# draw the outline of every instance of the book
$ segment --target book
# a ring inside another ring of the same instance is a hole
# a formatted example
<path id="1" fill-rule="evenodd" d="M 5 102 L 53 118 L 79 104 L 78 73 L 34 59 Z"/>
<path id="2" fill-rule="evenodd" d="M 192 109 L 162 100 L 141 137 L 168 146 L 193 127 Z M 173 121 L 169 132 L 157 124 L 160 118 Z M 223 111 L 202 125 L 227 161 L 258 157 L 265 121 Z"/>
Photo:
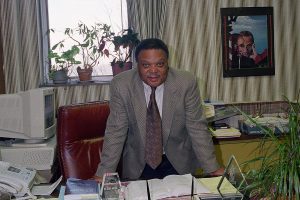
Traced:
<path id="1" fill-rule="evenodd" d="M 92 200 L 100 200 L 100 197 L 99 193 L 100 189 L 100 185 L 97 181 L 93 180 L 85 180 L 73 178 L 68 178 L 66 184 L 66 186 L 62 186 L 60 192 L 60 197 L 64 197 L 64 200 L 81 200 L 85 199 Z"/>
<path id="2" fill-rule="evenodd" d="M 199 182 L 196 181 L 192 184 L 193 177 L 190 173 L 185 175 L 169 175 L 162 179 L 151 179 L 147 181 L 142 180 L 138 181 L 133 181 L 128 184 L 125 190 L 125 199 L 136 200 L 146 200 L 150 199 L 153 200 L 166 198 L 187 196 L 191 197 L 192 193 L 197 194 L 210 193 L 209 189 L 208 189 Z M 150 198 L 148 197 L 147 192 L 147 183 L 148 181 L 149 190 Z M 194 186 L 192 190 L 192 185 Z"/>
<path id="3" fill-rule="evenodd" d="M 148 200 L 147 189 L 147 182 L 144 180 L 139 180 L 135 181 L 132 181 L 128 183 L 125 189 L 125 199 L 136 200 Z"/>

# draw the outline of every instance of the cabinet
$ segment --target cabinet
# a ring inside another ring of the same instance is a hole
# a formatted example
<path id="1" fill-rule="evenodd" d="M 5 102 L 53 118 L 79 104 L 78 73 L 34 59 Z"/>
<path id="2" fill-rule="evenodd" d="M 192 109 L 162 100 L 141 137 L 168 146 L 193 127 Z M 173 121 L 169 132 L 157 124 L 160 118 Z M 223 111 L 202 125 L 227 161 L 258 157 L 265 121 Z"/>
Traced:
<path id="1" fill-rule="evenodd" d="M 247 166 L 243 165 L 244 162 L 254 158 L 265 153 L 260 151 L 259 147 L 260 141 L 261 143 L 262 137 L 260 136 L 250 136 L 242 134 L 240 138 L 213 139 L 214 141 L 215 151 L 217 159 L 220 164 L 221 165 L 226 166 L 229 159 L 231 155 L 234 155 L 241 166 L 241 171 L 246 172 L 250 169 L 258 169 L 259 167 L 259 163 L 257 162 Z M 265 145 L 269 145 L 271 149 L 275 148 L 272 143 L 272 142 L 267 140 Z"/>

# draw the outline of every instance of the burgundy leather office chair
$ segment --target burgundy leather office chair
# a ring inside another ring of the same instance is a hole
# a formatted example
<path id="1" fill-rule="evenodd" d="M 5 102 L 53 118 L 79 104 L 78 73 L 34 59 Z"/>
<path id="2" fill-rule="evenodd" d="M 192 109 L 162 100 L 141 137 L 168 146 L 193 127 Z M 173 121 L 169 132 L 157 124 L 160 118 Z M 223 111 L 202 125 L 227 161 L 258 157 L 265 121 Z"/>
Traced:
<path id="1" fill-rule="evenodd" d="M 59 164 L 61 173 L 65 181 L 69 177 L 84 179 L 89 179 L 94 175 L 100 162 L 100 158 L 99 155 L 102 148 L 106 125 L 106 122 L 110 111 L 108 102 L 91 102 L 89 103 L 78 104 L 63 106 L 59 107 L 58 112 L 57 135 L 57 147 Z"/>

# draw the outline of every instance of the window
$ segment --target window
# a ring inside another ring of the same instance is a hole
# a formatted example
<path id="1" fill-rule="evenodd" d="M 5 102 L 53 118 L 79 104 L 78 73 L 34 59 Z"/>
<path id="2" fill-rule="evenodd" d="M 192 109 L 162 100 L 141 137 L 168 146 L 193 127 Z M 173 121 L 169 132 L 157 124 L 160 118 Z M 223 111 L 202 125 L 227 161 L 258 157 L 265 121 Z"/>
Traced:
<path id="1" fill-rule="evenodd" d="M 92 25 L 96 23 L 104 23 L 110 25 L 113 32 L 118 33 L 123 29 L 127 29 L 128 25 L 127 18 L 127 9 L 126 0 L 48 0 L 49 29 L 55 29 L 55 32 L 50 34 L 49 41 L 51 47 L 58 42 L 64 37 L 64 31 L 66 27 L 72 28 L 76 27 L 79 22 L 83 22 L 87 25 Z M 112 58 L 102 57 L 100 66 L 95 66 L 93 72 L 93 77 L 98 77 L 112 75 L 112 72 L 110 64 Z M 68 75 L 72 78 L 76 79 L 77 75 L 76 69 L 77 65 L 69 69 Z"/>

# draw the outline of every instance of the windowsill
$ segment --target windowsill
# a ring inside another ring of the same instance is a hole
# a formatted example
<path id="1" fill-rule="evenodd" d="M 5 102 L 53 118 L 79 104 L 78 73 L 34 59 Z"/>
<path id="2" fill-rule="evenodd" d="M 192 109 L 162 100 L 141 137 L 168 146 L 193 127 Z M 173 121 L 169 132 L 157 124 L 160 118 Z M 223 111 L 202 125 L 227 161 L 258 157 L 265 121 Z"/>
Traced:
<path id="1" fill-rule="evenodd" d="M 111 81 L 113 77 L 112 75 L 106 75 L 104 76 L 94 76 L 91 81 L 84 81 L 82 82 L 78 80 L 78 77 L 71 77 L 68 81 L 67 83 L 63 84 L 59 84 L 55 83 L 55 85 L 50 79 L 50 82 L 41 84 L 41 87 L 52 87 L 69 86 L 77 86 L 94 85 L 101 85 L 110 84 Z"/>

